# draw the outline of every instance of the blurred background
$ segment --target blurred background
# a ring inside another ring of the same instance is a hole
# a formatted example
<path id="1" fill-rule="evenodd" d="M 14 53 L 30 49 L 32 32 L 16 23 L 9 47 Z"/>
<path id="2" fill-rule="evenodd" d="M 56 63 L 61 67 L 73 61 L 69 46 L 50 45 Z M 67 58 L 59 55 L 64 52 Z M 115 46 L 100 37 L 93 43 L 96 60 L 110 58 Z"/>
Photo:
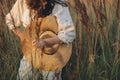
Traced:
<path id="1" fill-rule="evenodd" d="M 119 59 L 120 53 L 120 0 L 68 0 L 67 4 L 68 4 L 76 29 L 76 38 L 73 43 L 73 47 L 72 56 L 70 60 L 66 66 L 64 67 L 62 75 L 63 79 L 64 80 L 120 80 L 120 57 Z M 5 23 L 5 16 L 10 10 L 14 4 L 16 0 L 0 0 L 0 80 L 16 80 L 16 76 L 19 68 L 20 60 L 22 57 L 21 47 L 19 38 L 14 34 L 10 31 Z"/>

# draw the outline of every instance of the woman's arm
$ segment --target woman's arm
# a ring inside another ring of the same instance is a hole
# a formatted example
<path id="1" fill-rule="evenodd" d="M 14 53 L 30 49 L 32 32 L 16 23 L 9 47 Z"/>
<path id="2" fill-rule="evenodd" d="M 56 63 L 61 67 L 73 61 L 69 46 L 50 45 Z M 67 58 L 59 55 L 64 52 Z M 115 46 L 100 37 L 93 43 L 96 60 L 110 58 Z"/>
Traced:
<path id="1" fill-rule="evenodd" d="M 60 38 L 59 40 L 58 36 L 52 38 L 42 39 L 34 40 L 32 43 L 32 45 L 37 47 L 42 50 L 45 48 L 43 47 L 50 47 L 54 45 L 54 44 L 58 44 L 61 43 Z"/>
<path id="2" fill-rule="evenodd" d="M 76 34 L 75 29 L 75 25 L 74 27 L 73 22 L 69 11 L 68 7 L 64 7 L 60 5 L 57 4 L 56 6 L 58 6 L 54 9 L 53 13 L 54 12 L 53 14 L 57 17 L 59 32 L 58 33 L 58 37 L 62 42 L 67 43 L 71 43 L 75 38 Z"/>
<path id="3" fill-rule="evenodd" d="M 9 29 L 13 31 L 16 35 L 20 36 L 21 32 L 18 27 L 21 25 L 21 21 L 22 9 L 24 8 L 21 7 L 22 3 L 20 2 L 23 0 L 17 0 L 12 8 L 8 14 L 7 13 L 5 20 L 6 18 L 6 24 L 7 24 Z"/>
<path id="4" fill-rule="evenodd" d="M 44 49 L 45 46 L 53 46 L 54 44 L 65 43 L 67 44 L 72 42 L 75 38 L 75 33 L 76 35 L 75 31 L 75 27 L 74 27 L 72 19 L 68 9 L 68 7 L 62 7 L 62 6 L 57 4 L 57 6 L 55 10 L 53 12 L 55 13 L 53 13 L 57 18 L 59 31 L 58 32 L 58 36 L 51 38 L 44 39 L 34 40 L 32 44 L 41 49 L 41 50 Z"/>

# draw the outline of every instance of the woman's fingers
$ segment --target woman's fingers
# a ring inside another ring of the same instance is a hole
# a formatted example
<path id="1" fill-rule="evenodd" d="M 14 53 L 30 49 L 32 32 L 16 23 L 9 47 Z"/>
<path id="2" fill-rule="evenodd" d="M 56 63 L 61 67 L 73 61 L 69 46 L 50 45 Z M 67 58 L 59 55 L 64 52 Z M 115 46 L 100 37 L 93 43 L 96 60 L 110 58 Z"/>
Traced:
<path id="1" fill-rule="evenodd" d="M 37 39 L 39 40 L 34 40 L 32 41 L 32 45 L 37 47 L 38 48 L 42 50 L 44 49 L 45 45 L 44 41 L 41 39 Z"/>
<path id="2" fill-rule="evenodd" d="M 37 40 L 33 40 L 32 43 L 33 46 L 35 46 L 37 42 Z"/>
<path id="3" fill-rule="evenodd" d="M 15 28 L 11 30 L 22 40 L 24 40 L 23 34 L 22 33 L 19 28 Z"/>

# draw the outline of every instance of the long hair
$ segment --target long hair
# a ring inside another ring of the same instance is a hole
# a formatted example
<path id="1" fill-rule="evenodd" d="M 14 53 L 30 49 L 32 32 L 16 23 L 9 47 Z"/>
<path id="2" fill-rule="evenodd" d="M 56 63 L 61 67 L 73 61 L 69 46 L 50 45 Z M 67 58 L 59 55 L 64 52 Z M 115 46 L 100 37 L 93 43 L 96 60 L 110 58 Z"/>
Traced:
<path id="1" fill-rule="evenodd" d="M 51 14 L 53 9 L 55 5 L 55 3 L 59 4 L 63 6 L 67 6 L 66 3 L 60 0 L 26 0 L 26 3 L 30 9 L 33 9 L 37 11 L 38 18 L 39 17 L 45 17 L 50 14 Z M 46 2 L 48 3 L 44 6 L 43 7 L 43 2 L 47 1 Z"/>

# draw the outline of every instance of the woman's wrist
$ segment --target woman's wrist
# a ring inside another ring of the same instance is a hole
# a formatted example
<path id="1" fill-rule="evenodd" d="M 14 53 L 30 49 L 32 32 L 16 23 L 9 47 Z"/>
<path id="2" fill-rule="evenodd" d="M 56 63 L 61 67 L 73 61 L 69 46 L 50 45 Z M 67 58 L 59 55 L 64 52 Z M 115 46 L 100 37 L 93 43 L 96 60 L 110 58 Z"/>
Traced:
<path id="1" fill-rule="evenodd" d="M 23 38 L 22 33 L 19 28 L 13 28 L 12 30 L 22 41 Z"/>
<path id="2" fill-rule="evenodd" d="M 19 28 L 13 28 L 12 30 L 15 34 L 20 35 L 22 33 Z"/>
<path id="3" fill-rule="evenodd" d="M 52 38 L 44 39 L 45 42 L 47 46 L 51 46 L 55 44 L 60 44 L 61 42 L 61 41 L 58 37 L 54 37 Z"/>

